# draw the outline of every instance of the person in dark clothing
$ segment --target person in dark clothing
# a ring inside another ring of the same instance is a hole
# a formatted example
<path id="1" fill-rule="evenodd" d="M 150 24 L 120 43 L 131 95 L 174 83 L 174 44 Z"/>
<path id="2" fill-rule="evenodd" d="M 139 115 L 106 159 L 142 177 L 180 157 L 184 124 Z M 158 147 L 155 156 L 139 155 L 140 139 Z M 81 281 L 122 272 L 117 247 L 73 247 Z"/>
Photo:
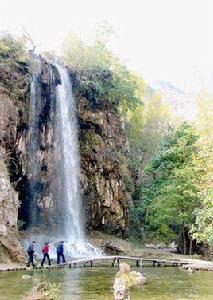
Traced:
<path id="1" fill-rule="evenodd" d="M 41 263 L 42 268 L 43 266 L 46 258 L 47 258 L 49 266 L 51 265 L 49 254 L 49 242 L 46 242 L 42 250 L 43 256 L 42 262 Z"/>
<path id="2" fill-rule="evenodd" d="M 35 245 L 35 241 L 33 241 L 29 246 L 27 250 L 28 256 L 28 262 L 27 264 L 30 268 L 30 265 L 31 263 L 34 268 L 35 266 L 34 259 Z"/>
<path id="3" fill-rule="evenodd" d="M 64 249 L 64 241 L 62 241 L 58 244 L 57 249 L 57 264 L 60 264 L 60 258 L 62 257 L 63 264 L 64 262 L 65 264 Z"/>

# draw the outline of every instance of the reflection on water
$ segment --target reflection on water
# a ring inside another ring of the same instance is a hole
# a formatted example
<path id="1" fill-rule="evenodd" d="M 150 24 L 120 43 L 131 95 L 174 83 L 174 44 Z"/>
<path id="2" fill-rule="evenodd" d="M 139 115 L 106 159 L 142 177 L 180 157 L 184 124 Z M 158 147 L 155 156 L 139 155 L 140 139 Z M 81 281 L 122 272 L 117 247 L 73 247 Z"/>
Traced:
<path id="1" fill-rule="evenodd" d="M 160 268 L 146 267 L 141 270 L 147 277 L 147 284 L 142 287 L 132 289 L 131 296 L 131 300 L 176 300 L 191 299 L 208 300 L 213 299 L 213 287 L 212 283 L 213 277 L 213 272 L 196 272 L 189 276 L 187 272 L 181 271 L 177 268 Z M 60 283 L 62 284 L 61 293 L 61 300 L 113 300 L 112 291 L 113 280 L 117 269 L 109 267 L 97 267 L 91 268 L 87 268 L 66 269 L 52 270 L 32 271 L 26 273 L 41 278 L 42 281 L 47 279 L 51 282 Z M 32 281 L 25 281 L 21 278 L 24 273 L 22 272 L 16 272 L 6 273 L 0 272 L 0 300 L 19 300 L 23 294 L 32 287 Z"/>

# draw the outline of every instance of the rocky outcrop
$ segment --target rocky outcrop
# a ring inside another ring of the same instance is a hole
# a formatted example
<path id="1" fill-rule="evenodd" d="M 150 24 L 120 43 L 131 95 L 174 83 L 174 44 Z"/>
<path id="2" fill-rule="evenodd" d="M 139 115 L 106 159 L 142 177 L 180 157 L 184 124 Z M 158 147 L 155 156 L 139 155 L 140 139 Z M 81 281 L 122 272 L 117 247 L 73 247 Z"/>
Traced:
<path id="1" fill-rule="evenodd" d="M 27 113 L 28 89 L 27 66 L 23 63 L 16 63 L 12 60 L 9 59 L 0 63 L 0 182 L 0 251 L 2 260 L 6 261 L 8 260 L 21 261 L 24 257 L 19 239 L 18 228 L 18 212 L 23 196 L 21 190 L 24 189 L 23 183 L 26 171 L 26 136 L 25 136 L 27 125 Z"/>
<path id="2" fill-rule="evenodd" d="M 23 261 L 23 254 L 20 242 L 18 236 L 17 219 L 18 221 L 18 208 L 19 204 L 18 201 L 18 195 L 11 186 L 9 178 L 6 167 L 3 161 L 4 160 L 0 160 L 0 253 L 9 254 L 6 256 L 8 260 Z M 0 263 L 3 257 L 5 263 L 5 255 L 0 255 Z"/>
<path id="3" fill-rule="evenodd" d="M 113 291 L 114 299 L 117 300 L 130 300 L 130 291 L 131 287 L 136 286 L 141 286 L 145 284 L 146 282 L 146 278 L 142 273 L 134 271 L 130 271 L 130 267 L 131 266 L 126 263 L 121 263 L 119 267 L 121 269 L 116 273 L 113 287 Z"/>
<path id="4" fill-rule="evenodd" d="M 26 193 L 22 198 L 21 216 L 22 215 L 26 225 L 24 228 L 31 227 L 38 227 L 43 230 L 47 227 L 54 230 L 54 224 L 57 224 L 58 214 L 58 203 L 56 195 L 57 187 L 56 175 L 57 167 L 55 163 L 56 159 L 56 142 L 54 137 L 55 109 L 55 87 L 58 83 L 58 79 L 52 76 L 53 67 L 44 60 L 40 58 L 41 68 L 41 74 L 39 69 L 37 85 L 36 83 L 37 102 L 34 113 L 28 118 L 28 129 L 24 141 L 26 146 L 28 158 L 26 159 L 27 163 L 26 174 L 26 181 L 25 185 L 26 189 Z M 32 131 L 30 127 L 31 126 L 30 119 L 37 118 L 36 128 L 36 132 Z M 33 172 L 36 167 L 37 176 L 32 176 L 31 172 Z M 30 143 L 31 142 L 34 137 L 36 139 L 36 144 Z M 28 156 L 34 155 L 33 160 Z M 32 146 L 34 149 L 32 152 Z"/>
<path id="5" fill-rule="evenodd" d="M 17 130 L 19 120 L 18 109 L 2 87 L 0 93 L 0 253 L 2 253 L 2 257 L 6 257 L 20 262 L 23 258 L 22 248 L 20 244 L 17 225 L 18 217 L 18 208 L 19 206 L 18 195 L 12 186 L 8 171 L 10 172 L 11 177 L 15 176 L 18 162 L 15 155 L 16 150 L 15 150 Z"/>
<path id="6" fill-rule="evenodd" d="M 2 157 L 6 160 L 10 160 L 11 156 L 11 152 L 13 152 L 15 144 L 16 136 L 18 121 L 18 112 L 17 108 L 9 97 L 3 89 L 0 92 L 0 146 Z"/>
<path id="7" fill-rule="evenodd" d="M 81 181 L 83 193 L 84 206 L 86 211 L 87 223 L 88 229 L 97 229 L 117 233 L 125 234 L 127 223 L 127 210 L 129 205 L 129 201 L 124 182 L 124 171 L 122 167 L 125 163 L 125 139 L 121 129 L 121 124 L 117 113 L 112 105 L 102 103 L 96 106 L 85 98 L 81 98 L 78 105 L 80 125 L 80 142 L 81 164 Z"/>

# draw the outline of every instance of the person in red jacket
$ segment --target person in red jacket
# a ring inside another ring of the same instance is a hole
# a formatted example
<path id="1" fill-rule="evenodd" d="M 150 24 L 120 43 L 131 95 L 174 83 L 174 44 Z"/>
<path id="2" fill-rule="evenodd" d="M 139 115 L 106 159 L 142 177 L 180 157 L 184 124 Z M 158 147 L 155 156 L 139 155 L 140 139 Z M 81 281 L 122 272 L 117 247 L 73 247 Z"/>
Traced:
<path id="1" fill-rule="evenodd" d="M 42 268 L 43 266 L 43 265 L 45 261 L 46 257 L 48 259 L 49 267 L 51 264 L 49 254 L 49 242 L 46 242 L 42 250 L 43 256 L 44 254 L 41 264 Z"/>

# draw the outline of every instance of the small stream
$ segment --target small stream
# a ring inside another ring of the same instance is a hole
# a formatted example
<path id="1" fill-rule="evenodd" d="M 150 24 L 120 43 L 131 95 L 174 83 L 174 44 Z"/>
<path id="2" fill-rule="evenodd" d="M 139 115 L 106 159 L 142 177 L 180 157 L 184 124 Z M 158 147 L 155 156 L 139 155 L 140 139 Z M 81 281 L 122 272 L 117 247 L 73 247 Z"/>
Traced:
<path id="1" fill-rule="evenodd" d="M 47 279 L 51 282 L 62 284 L 60 300 L 113 300 L 112 293 L 112 288 L 114 276 L 117 270 L 116 268 L 108 267 L 97 267 L 91 268 L 87 268 L 40 270 L 36 271 L 20 272 L 0 272 L 0 300 L 17 300 L 22 299 L 22 295 L 29 290 L 33 284 L 32 280 L 23 280 L 21 275 L 26 274 L 33 275 L 33 277 L 42 281 Z M 202 272 L 198 271 L 189 276 L 188 273 L 172 267 L 163 268 L 143 267 L 142 272 L 147 276 L 147 284 L 142 287 L 132 288 L 131 297 L 132 300 L 177 300 L 190 299 L 209 300 L 213 299 L 213 272 Z M 134 267 L 131 269 L 140 270 Z"/>

